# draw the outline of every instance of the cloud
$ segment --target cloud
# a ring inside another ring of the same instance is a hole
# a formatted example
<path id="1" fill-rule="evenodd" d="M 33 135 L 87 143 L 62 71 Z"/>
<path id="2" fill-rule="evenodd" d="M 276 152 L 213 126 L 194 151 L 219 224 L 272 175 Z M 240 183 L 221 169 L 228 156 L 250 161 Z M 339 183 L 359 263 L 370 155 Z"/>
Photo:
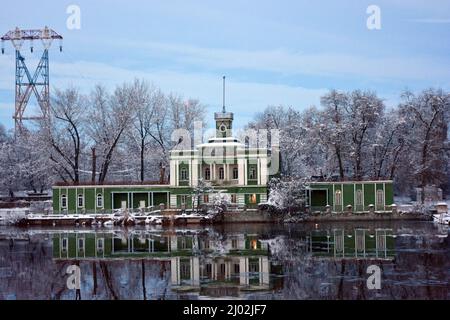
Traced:
<path id="1" fill-rule="evenodd" d="M 138 47 L 146 51 L 148 55 L 153 56 L 168 58 L 181 65 L 200 67 L 211 70 L 224 69 L 233 69 L 271 72 L 289 75 L 309 75 L 335 77 L 351 77 L 359 79 L 363 77 L 382 79 L 402 79 L 407 80 L 440 79 L 450 78 L 450 69 L 446 68 L 447 62 L 435 58 L 403 56 L 399 57 L 393 56 L 376 56 L 335 53 L 330 52 L 308 53 L 281 48 L 269 50 L 247 50 L 212 48 L 172 43 L 150 42 L 142 43 L 130 42 L 124 44 L 130 47 Z"/>
<path id="2" fill-rule="evenodd" d="M 187 97 L 197 98 L 209 106 L 210 111 L 218 110 L 222 100 L 222 91 L 221 74 L 177 72 L 173 71 L 153 71 L 131 70 L 102 63 L 85 61 L 77 61 L 73 63 L 53 62 L 51 66 L 51 86 L 61 88 L 74 85 L 87 94 L 95 84 L 101 83 L 111 90 L 115 86 L 124 82 L 139 78 L 152 82 L 166 92 L 175 92 Z M 226 99 L 229 110 L 238 114 L 237 125 L 241 125 L 250 120 L 253 114 L 272 104 L 280 104 L 289 105 L 301 108 L 320 103 L 320 96 L 327 91 L 323 88 L 311 89 L 298 86 L 291 86 L 280 84 L 234 81 L 227 80 L 227 94 Z M 13 90 L 13 85 L 8 81 L 0 81 L 0 89 Z M 0 63 L 0 70 L 4 67 Z"/>

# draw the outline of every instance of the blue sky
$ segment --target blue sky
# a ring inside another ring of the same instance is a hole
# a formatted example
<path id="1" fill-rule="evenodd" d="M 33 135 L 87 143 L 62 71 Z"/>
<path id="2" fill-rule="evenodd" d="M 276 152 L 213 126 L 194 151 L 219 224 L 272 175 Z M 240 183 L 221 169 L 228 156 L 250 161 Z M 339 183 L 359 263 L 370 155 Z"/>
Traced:
<path id="1" fill-rule="evenodd" d="M 227 108 L 234 112 L 238 127 L 244 125 L 257 112 L 272 104 L 288 105 L 300 109 L 319 104 L 319 96 L 331 88 L 344 90 L 361 89 L 375 90 L 390 105 L 395 105 L 404 89 L 417 91 L 430 87 L 450 88 L 450 1 L 388 0 L 318 1 L 188 1 L 35 1 L 23 0 L 3 3 L 0 13 L 0 34 L 18 26 L 24 28 L 40 28 L 47 25 L 64 36 L 64 51 L 59 53 L 56 42 L 50 52 L 51 87 L 76 86 L 87 93 L 96 82 L 111 88 L 118 84 L 136 77 L 147 79 L 167 92 L 174 91 L 186 97 L 199 98 L 212 111 L 219 109 L 222 101 L 221 76 L 227 75 Z M 8 42 L 5 55 L 0 55 L 0 122 L 8 128 L 13 126 L 12 116 L 14 108 L 14 51 Z M 67 7 L 73 3 L 81 8 L 81 30 L 70 30 L 66 27 Z M 381 30 L 370 30 L 366 27 L 367 7 L 372 4 L 379 6 L 381 11 Z M 37 63 L 39 46 L 35 43 L 35 53 L 31 55 L 26 45 L 23 51 L 31 68 Z"/>

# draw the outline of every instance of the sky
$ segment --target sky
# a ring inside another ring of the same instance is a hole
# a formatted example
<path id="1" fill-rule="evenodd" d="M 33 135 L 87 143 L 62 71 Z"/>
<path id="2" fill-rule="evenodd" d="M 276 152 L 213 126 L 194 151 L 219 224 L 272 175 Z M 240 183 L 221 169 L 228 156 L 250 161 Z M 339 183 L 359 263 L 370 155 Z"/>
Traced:
<path id="1" fill-rule="evenodd" d="M 139 1 L 135 0 L 119 1 L 39 1 L 24 0 L 4 2 L 0 9 L 0 35 L 18 26 L 23 29 L 41 29 L 47 25 L 63 36 L 63 51 L 59 52 L 58 43 L 54 43 L 50 50 L 50 89 L 74 86 L 87 94 L 95 84 L 101 83 L 112 90 L 117 85 L 135 78 L 141 78 L 153 83 L 164 91 L 177 93 L 186 98 L 197 98 L 208 107 L 210 121 L 213 112 L 222 109 L 222 76 L 226 75 L 226 109 L 235 113 L 235 127 L 243 126 L 268 105 L 286 105 L 301 110 L 313 105 L 320 106 L 320 97 L 330 89 L 347 90 L 361 89 L 374 91 L 385 100 L 387 107 L 394 106 L 400 101 L 400 93 L 406 89 L 418 92 L 431 86 L 450 90 L 450 1 L 438 0 L 401 0 L 279 1 L 252 0 L 246 1 L 162 0 Z M 13 46 L 5 42 L 5 54 L 0 56 L 0 123 L 7 128 L 13 128 L 15 59 Z M 29 45 L 24 45 L 22 52 L 32 73 L 40 57 L 41 47 L 36 42 L 34 53 L 30 54 Z M 366 12 L 370 4 L 379 7 L 380 29 L 368 29 L 367 21 L 374 12 Z M 80 10 L 80 28 L 68 28 L 67 20 L 72 21 L 72 12 L 67 12 L 69 5 L 76 5 Z"/>

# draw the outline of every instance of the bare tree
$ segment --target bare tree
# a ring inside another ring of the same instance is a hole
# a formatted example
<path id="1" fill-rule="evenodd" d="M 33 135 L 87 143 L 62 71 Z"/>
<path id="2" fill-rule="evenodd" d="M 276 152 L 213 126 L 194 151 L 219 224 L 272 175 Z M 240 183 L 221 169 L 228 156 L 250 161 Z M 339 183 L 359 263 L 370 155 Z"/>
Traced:
<path id="1" fill-rule="evenodd" d="M 89 114 L 90 121 L 87 125 L 90 138 L 94 141 L 97 150 L 101 151 L 98 157 L 101 161 L 98 182 L 103 184 L 106 179 L 109 167 L 113 159 L 113 155 L 119 143 L 124 131 L 130 124 L 134 116 L 135 112 L 134 94 L 132 86 L 126 84 L 117 87 L 113 95 L 109 95 L 102 86 L 97 85 L 91 95 L 91 102 L 92 108 Z"/>
<path id="2" fill-rule="evenodd" d="M 64 90 L 60 90 L 56 89 L 51 101 L 51 116 L 47 121 L 42 123 L 43 126 L 42 131 L 51 148 L 50 159 L 53 163 L 58 176 L 64 181 L 71 181 L 78 184 L 80 180 L 80 159 L 84 146 L 83 142 L 84 134 L 84 117 L 87 107 L 86 98 L 75 88 L 72 87 Z"/>

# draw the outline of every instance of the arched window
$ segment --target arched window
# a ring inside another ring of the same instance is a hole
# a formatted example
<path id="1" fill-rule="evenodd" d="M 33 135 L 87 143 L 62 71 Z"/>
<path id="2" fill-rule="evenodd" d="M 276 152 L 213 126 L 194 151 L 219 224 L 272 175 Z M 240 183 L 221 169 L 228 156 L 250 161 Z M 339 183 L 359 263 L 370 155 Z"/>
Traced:
<path id="1" fill-rule="evenodd" d="M 208 166 L 205 170 L 205 174 L 204 176 L 205 180 L 210 180 L 211 178 L 211 174 L 210 169 Z"/>
<path id="2" fill-rule="evenodd" d="M 96 204 L 98 208 L 102 208 L 103 206 L 103 195 L 99 193 L 98 195 L 97 193 Z"/>
<path id="3" fill-rule="evenodd" d="M 224 169 L 225 168 L 221 167 L 219 169 L 219 179 L 222 180 L 224 179 Z"/>
<path id="4" fill-rule="evenodd" d="M 238 179 L 238 169 L 239 168 L 235 167 L 233 169 L 233 179 Z"/>
<path id="5" fill-rule="evenodd" d="M 362 190 L 356 190 L 356 195 L 355 204 L 358 205 L 363 205 L 363 203 Z"/>
<path id="6" fill-rule="evenodd" d="M 61 197 L 61 208 L 67 208 L 67 196 L 66 194 L 62 194 Z"/>
<path id="7" fill-rule="evenodd" d="M 84 206 L 84 195 L 82 194 L 78 194 L 77 202 L 78 208 L 83 208 Z"/>
<path id="8" fill-rule="evenodd" d="M 378 191 L 377 189 L 376 196 L 376 204 L 380 205 L 384 204 L 384 194 L 383 190 L 379 189 Z"/>
<path id="9" fill-rule="evenodd" d="M 336 190 L 335 193 L 335 205 L 342 205 L 342 195 L 341 190 Z"/>
<path id="10" fill-rule="evenodd" d="M 187 170 L 186 168 L 182 168 L 181 170 L 181 174 L 179 175 L 181 175 L 180 179 L 183 180 L 188 180 Z"/>

